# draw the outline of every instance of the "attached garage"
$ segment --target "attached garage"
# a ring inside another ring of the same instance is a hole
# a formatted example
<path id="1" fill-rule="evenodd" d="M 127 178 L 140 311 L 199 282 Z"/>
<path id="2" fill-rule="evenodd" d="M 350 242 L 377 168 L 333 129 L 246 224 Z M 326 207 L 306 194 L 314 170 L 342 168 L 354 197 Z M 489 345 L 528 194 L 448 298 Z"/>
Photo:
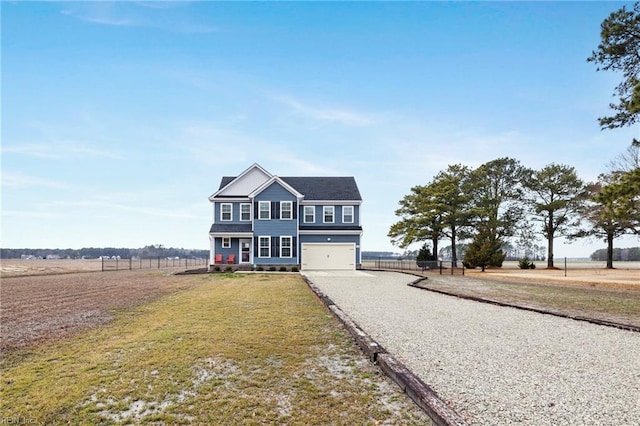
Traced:
<path id="1" fill-rule="evenodd" d="M 302 243 L 301 269 L 306 270 L 356 270 L 356 248 L 354 243 Z"/>

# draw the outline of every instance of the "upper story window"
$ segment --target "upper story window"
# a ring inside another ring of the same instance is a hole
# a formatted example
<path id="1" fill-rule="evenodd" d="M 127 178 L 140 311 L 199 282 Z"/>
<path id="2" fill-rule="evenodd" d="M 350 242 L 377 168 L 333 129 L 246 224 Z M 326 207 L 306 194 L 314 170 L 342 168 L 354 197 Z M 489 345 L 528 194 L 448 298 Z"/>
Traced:
<path id="1" fill-rule="evenodd" d="M 314 223 L 315 221 L 315 206 L 304 206 L 304 223 Z"/>
<path id="2" fill-rule="evenodd" d="M 326 223 L 334 223 L 334 206 L 324 206 L 323 209 L 323 222 Z"/>
<path id="3" fill-rule="evenodd" d="M 353 223 L 354 221 L 354 207 L 352 206 L 343 206 L 342 209 L 342 222 L 345 223 Z"/>
<path id="4" fill-rule="evenodd" d="M 251 205 L 247 203 L 244 203 L 240 205 L 240 220 L 243 221 L 250 221 L 251 219 Z"/>
<path id="5" fill-rule="evenodd" d="M 266 220 L 270 219 L 271 215 L 271 203 L 268 201 L 259 201 L 258 205 L 259 209 L 259 214 L 258 218 L 261 220 Z"/>
<path id="6" fill-rule="evenodd" d="M 280 204 L 280 219 L 287 220 L 289 220 L 293 218 L 293 202 L 289 201 L 282 201 Z"/>
<path id="7" fill-rule="evenodd" d="M 220 217 L 221 215 L 221 221 L 231 221 L 232 219 L 232 204 L 228 203 L 222 203 L 221 206 L 221 212 Z"/>

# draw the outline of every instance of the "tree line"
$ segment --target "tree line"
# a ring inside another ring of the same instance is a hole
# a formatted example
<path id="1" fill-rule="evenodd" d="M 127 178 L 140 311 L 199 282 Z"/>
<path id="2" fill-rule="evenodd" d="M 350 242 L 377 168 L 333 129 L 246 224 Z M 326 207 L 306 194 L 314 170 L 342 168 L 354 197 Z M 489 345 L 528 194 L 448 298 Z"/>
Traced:
<path id="1" fill-rule="evenodd" d="M 595 182 L 585 182 L 579 178 L 574 167 L 552 163 L 539 170 L 527 168 L 515 159 L 505 157 L 490 161 L 474 169 L 461 164 L 450 165 L 434 177 L 428 184 L 415 186 L 400 202 L 396 214 L 401 219 L 391 226 L 388 235 L 397 246 L 406 247 L 413 243 L 429 241 L 433 253 L 439 253 L 438 244 L 443 239 L 449 240 L 452 263 L 457 266 L 459 255 L 457 248 L 461 241 L 470 241 L 465 248 L 464 261 L 471 267 L 501 266 L 506 256 L 505 247 L 511 239 L 519 246 L 535 251 L 534 246 L 540 234 L 547 240 L 547 267 L 554 267 L 554 239 L 564 236 L 570 240 L 581 238 L 600 238 L 607 242 L 607 268 L 613 268 L 613 241 L 625 234 L 640 234 L 640 147 L 632 144 L 627 151 L 612 161 L 609 172 L 601 174 Z"/>
<path id="2" fill-rule="evenodd" d="M 0 249 L 0 258 L 5 259 L 11 259 L 20 258 L 24 256 L 33 256 L 37 258 L 45 258 L 50 255 L 55 255 L 64 258 L 76 259 L 105 257 L 103 256 L 126 258 L 155 258 L 160 257 L 201 258 L 205 258 L 209 256 L 209 250 L 196 250 L 180 248 L 166 247 L 160 244 L 155 245 L 148 245 L 142 248 L 115 248 L 111 247 L 99 248 L 92 247 L 77 249 L 16 249 L 4 248 Z"/>
<path id="3" fill-rule="evenodd" d="M 570 240 L 581 238 L 598 238 L 607 242 L 607 268 L 613 268 L 614 240 L 625 234 L 640 234 L 640 141 L 633 139 L 630 147 L 611 162 L 606 173 L 601 174 L 595 182 L 583 182 L 573 166 L 552 163 L 538 170 L 527 168 L 513 158 L 500 158 L 486 163 L 475 169 L 461 164 L 450 165 L 425 185 L 416 185 L 400 202 L 396 214 L 401 219 L 392 225 L 388 234 L 394 244 L 404 248 L 413 243 L 429 241 L 433 254 L 438 253 L 438 242 L 443 239 L 449 239 L 452 263 L 456 267 L 459 254 L 457 248 L 460 241 L 469 241 L 464 253 L 464 262 L 470 267 L 501 266 L 506 256 L 503 248 L 508 241 L 517 238 L 521 246 L 533 245 L 539 234 L 547 241 L 547 267 L 554 267 L 554 239 L 565 236 Z M 587 61 L 597 64 L 598 70 L 619 72 L 623 79 L 613 93 L 620 102 L 608 105 L 615 114 L 597 119 L 602 129 L 612 129 L 634 125 L 640 120 L 640 3 L 636 2 L 630 10 L 625 6 L 609 15 L 601 24 L 601 42 Z"/>

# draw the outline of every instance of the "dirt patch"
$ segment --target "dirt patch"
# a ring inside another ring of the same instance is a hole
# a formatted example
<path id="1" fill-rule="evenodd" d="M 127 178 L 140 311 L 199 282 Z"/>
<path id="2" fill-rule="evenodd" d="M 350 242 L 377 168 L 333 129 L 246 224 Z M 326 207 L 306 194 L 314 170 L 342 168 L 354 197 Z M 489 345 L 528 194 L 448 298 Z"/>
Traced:
<path id="1" fill-rule="evenodd" d="M 50 275 L 3 278 L 0 284 L 0 351 L 5 352 L 64 337 L 84 329 L 105 324 L 112 319 L 114 310 L 138 305 L 155 299 L 165 294 L 193 286 L 194 280 L 188 277 L 176 277 L 161 271 L 144 271 L 135 271 L 71 273 L 61 275 Z"/>

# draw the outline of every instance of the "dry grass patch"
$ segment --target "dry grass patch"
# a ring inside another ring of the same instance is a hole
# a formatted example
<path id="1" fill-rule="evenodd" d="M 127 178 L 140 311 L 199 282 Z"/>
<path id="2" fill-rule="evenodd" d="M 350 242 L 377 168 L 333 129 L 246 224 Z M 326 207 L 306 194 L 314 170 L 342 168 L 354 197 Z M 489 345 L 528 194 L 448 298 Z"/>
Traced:
<path id="1" fill-rule="evenodd" d="M 435 275 L 420 284 L 426 287 L 450 292 L 466 296 L 473 296 L 523 306 L 560 312 L 560 313 L 622 323 L 636 326 L 640 326 L 640 292 L 636 290 L 615 289 L 567 284 L 554 284 L 550 283 L 497 280 L 493 280 L 491 274 L 479 279 L 475 276 L 457 277 Z"/>
<path id="2" fill-rule="evenodd" d="M 102 424 L 115 423 L 150 423 L 262 424 L 266 423 L 307 424 L 426 424 L 428 418 L 371 366 L 338 324 L 298 276 L 264 276 L 209 275 L 189 277 L 199 283 L 193 288 L 166 296 L 151 303 L 118 313 L 112 323 L 48 345 L 37 346 L 27 358 L 16 353 L 2 370 L 1 410 L 4 417 L 31 419 L 40 423 Z"/>

